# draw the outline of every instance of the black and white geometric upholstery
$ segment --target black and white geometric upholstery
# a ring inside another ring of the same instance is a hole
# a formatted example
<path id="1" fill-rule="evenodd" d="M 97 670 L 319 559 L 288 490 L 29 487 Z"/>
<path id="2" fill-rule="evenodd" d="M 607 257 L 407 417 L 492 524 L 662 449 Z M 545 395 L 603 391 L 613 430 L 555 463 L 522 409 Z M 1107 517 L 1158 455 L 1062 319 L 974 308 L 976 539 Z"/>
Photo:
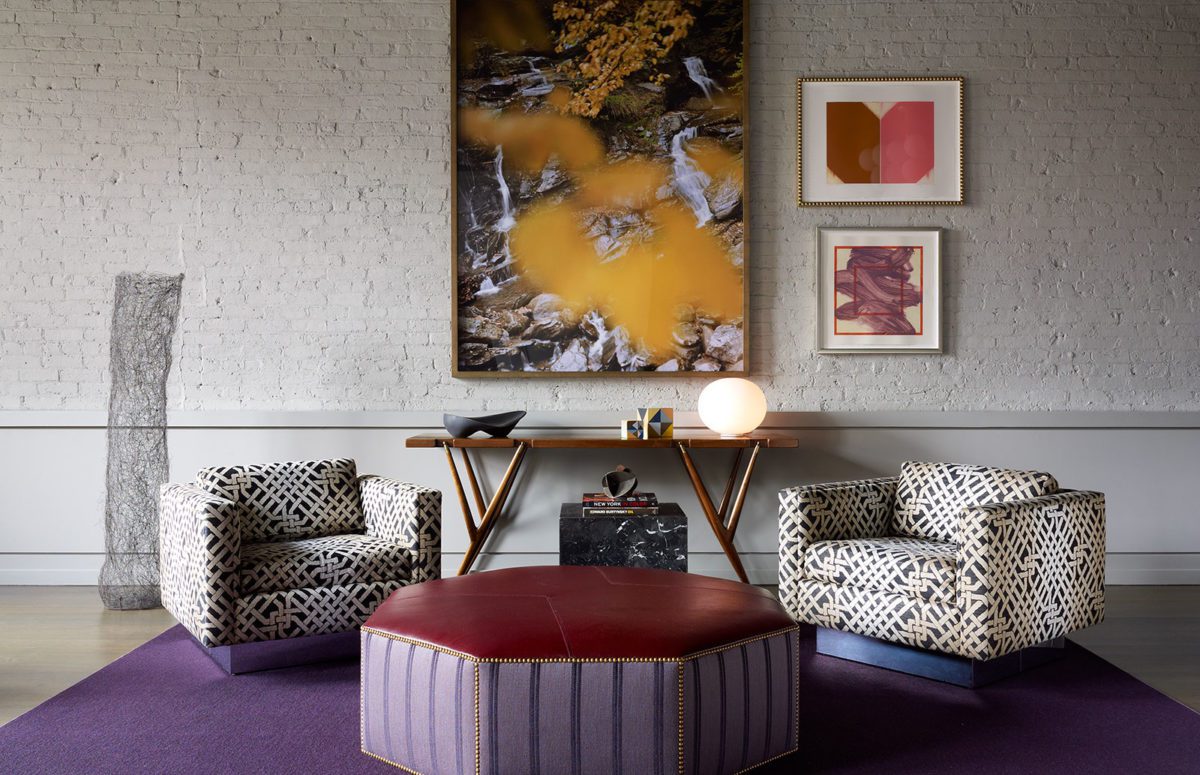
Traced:
<path id="1" fill-rule="evenodd" d="M 242 594 L 273 592 L 312 587 L 333 587 L 360 582 L 378 582 L 411 577 L 411 558 L 406 548 L 394 542 L 370 535 L 345 534 L 293 541 L 264 542 L 243 545 L 239 575 Z"/>
<path id="2" fill-rule="evenodd" d="M 1062 491 L 1048 474 L 935 463 L 905 463 L 900 477 L 789 488 L 780 492 L 780 596 L 792 615 L 804 622 L 975 659 L 989 659 L 1056 638 L 1104 619 L 1105 503 L 1101 493 Z"/>
<path id="3" fill-rule="evenodd" d="M 880 538 L 822 541 L 814 544 L 805 555 L 804 567 L 807 578 L 828 583 L 878 590 L 885 593 L 900 594 L 936 602 L 945 602 L 954 599 L 958 551 L 957 545 L 951 542 L 889 536 Z"/>
<path id="4" fill-rule="evenodd" d="M 240 509 L 236 503 L 214 496 L 194 485 L 166 484 L 160 490 L 160 552 L 159 561 L 162 604 L 193 635 L 205 646 L 236 644 L 237 610 L 240 593 L 238 573 L 242 543 Z"/>
<path id="5" fill-rule="evenodd" d="M 1032 471 L 1018 471 L 973 465 L 912 462 L 902 464 L 897 490 L 892 533 L 896 535 L 955 541 L 960 515 L 966 505 L 1023 500 L 1053 493 L 1058 490 L 1057 482 L 1050 474 Z"/>
<path id="6" fill-rule="evenodd" d="M 417 582 L 440 578 L 441 512 L 441 493 L 435 490 L 376 476 L 361 476 L 358 481 L 365 517 L 366 532 L 402 546 L 408 554 L 413 581 Z"/>
<path id="7" fill-rule="evenodd" d="M 242 507 L 242 538 L 247 541 L 273 541 L 284 537 L 302 539 L 363 531 L 363 512 L 354 461 L 345 459 L 293 462 L 206 468 L 197 473 L 197 485 L 212 494 L 237 503 Z"/>
<path id="8" fill-rule="evenodd" d="M 167 484 L 162 488 L 160 504 L 160 568 L 163 605 L 206 647 L 351 631 L 360 625 L 391 592 L 404 585 L 441 577 L 440 491 L 373 476 L 357 477 L 353 460 L 328 460 L 204 469 L 194 485 Z"/>

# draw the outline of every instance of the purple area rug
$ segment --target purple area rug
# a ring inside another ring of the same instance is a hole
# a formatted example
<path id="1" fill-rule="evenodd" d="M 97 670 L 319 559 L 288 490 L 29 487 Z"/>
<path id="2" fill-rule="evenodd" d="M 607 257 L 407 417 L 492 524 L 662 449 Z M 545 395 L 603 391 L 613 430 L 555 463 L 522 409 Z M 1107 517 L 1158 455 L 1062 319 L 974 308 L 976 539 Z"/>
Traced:
<path id="1" fill-rule="evenodd" d="M 764 773 L 1112 773 L 1200 773 L 1200 716 L 1073 643 L 1066 659 L 979 690 L 963 689 L 813 654 L 813 633 L 805 631 L 801 641 L 801 753 L 758 771 Z M 180 627 L 175 627 L 0 729 L 0 773 L 397 773 L 396 769 L 360 754 L 358 739 L 358 662 L 344 662 L 228 677 L 199 650 Z"/>

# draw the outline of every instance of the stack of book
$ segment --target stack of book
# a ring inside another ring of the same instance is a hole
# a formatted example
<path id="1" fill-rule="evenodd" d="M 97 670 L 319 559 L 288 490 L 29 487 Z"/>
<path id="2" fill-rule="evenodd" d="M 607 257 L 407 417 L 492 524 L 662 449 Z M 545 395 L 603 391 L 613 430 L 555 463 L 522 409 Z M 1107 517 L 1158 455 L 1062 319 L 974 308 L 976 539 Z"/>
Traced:
<path id="1" fill-rule="evenodd" d="M 659 506 L 656 495 L 652 493 L 635 493 L 615 497 L 602 493 L 587 493 L 582 497 L 583 517 L 610 516 L 659 516 Z"/>

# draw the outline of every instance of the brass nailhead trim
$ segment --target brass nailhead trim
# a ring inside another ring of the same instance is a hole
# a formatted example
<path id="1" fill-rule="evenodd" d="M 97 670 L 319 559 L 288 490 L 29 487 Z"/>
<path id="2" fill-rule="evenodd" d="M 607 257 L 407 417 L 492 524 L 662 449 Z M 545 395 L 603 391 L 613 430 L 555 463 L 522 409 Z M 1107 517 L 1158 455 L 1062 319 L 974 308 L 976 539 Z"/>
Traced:
<path id="1" fill-rule="evenodd" d="M 362 651 L 362 638 L 360 634 L 360 737 L 360 749 L 366 752 L 365 727 L 365 684 L 366 656 Z"/>
<path id="2" fill-rule="evenodd" d="M 477 662 L 474 667 L 474 713 L 475 735 L 475 774 L 479 775 L 481 768 L 480 733 L 480 674 L 479 665 Z"/>
<path id="3" fill-rule="evenodd" d="M 795 686 L 795 704 L 796 734 L 797 750 L 799 749 L 800 743 L 800 731 L 801 727 L 800 714 L 800 652 L 798 638 L 797 636 L 795 664 L 795 680 L 793 685 Z M 799 629 L 797 626 L 797 634 Z"/>
<path id="4" fill-rule="evenodd" d="M 576 658 L 567 657 L 555 658 L 482 658 L 419 640 L 366 627 L 361 628 L 362 632 L 420 647 L 472 662 L 477 665 L 484 664 L 591 663 L 671 663 L 686 662 L 799 630 L 798 624 L 775 631 L 755 636 L 681 657 L 662 657 L 658 658 L 646 657 L 608 658 L 598 657 Z"/>
<path id="5" fill-rule="evenodd" d="M 684 775 L 685 764 L 684 759 L 684 662 L 680 661 L 677 665 L 678 689 L 678 771 L 679 775 Z"/>
<path id="6" fill-rule="evenodd" d="M 779 754 L 756 764 L 750 766 L 742 770 L 738 771 L 737 775 L 742 775 L 742 773 L 746 773 L 759 768 L 776 761 L 792 755 L 799 751 L 799 745 L 797 747 Z"/>
<path id="7" fill-rule="evenodd" d="M 443 654 L 478 663 L 480 661 L 475 657 L 465 653 L 452 650 L 447 648 L 423 641 L 393 634 L 364 626 L 360 631 L 373 635 L 404 643 L 429 649 Z"/>
<path id="8" fill-rule="evenodd" d="M 718 653 L 759 641 L 793 632 L 798 632 L 800 626 L 796 625 L 791 626 L 777 631 L 756 636 L 739 641 L 692 654 L 684 658 L 685 662 Z"/>
<path id="9" fill-rule="evenodd" d="M 360 752 L 371 757 L 401 770 L 412 775 L 424 775 L 424 774 L 416 770 L 411 769 L 372 752 L 362 748 Z"/>

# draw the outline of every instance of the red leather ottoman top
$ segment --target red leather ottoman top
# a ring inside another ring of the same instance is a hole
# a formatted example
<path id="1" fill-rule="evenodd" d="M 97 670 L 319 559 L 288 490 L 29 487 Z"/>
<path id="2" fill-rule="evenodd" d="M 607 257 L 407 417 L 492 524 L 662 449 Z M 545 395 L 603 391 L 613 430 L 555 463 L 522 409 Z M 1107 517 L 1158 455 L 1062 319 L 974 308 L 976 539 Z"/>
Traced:
<path id="1" fill-rule="evenodd" d="M 407 586 L 393 593 L 362 626 L 366 630 L 422 642 L 482 660 L 511 659 L 671 659 L 794 627 L 795 623 L 770 592 L 745 584 L 675 571 L 605 567 L 549 566 L 498 570 Z"/>

